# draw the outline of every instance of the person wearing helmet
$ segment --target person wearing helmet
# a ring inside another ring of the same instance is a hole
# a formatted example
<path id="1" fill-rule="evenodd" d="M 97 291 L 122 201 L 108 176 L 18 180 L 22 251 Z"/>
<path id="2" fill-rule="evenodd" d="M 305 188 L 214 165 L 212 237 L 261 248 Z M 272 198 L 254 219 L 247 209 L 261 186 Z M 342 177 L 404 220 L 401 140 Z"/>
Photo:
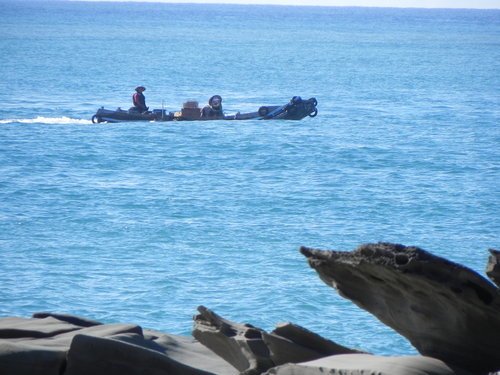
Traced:
<path id="1" fill-rule="evenodd" d="M 222 99 L 220 95 L 214 95 L 209 99 L 208 104 L 208 105 L 203 108 L 201 112 L 201 117 L 204 119 L 215 119 L 224 117 L 224 115 L 222 107 Z"/>
<path id="2" fill-rule="evenodd" d="M 140 113 L 142 113 L 148 111 L 149 107 L 146 106 L 145 97 L 143 93 L 146 89 L 144 86 L 139 86 L 135 88 L 135 92 L 132 97 L 133 101 L 133 108 Z"/>

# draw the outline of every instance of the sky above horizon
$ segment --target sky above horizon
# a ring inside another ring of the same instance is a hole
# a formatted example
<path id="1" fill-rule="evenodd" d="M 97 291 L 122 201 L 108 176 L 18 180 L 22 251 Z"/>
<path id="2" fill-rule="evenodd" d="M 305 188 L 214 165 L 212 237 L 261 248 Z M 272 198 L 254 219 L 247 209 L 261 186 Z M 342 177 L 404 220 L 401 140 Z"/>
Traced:
<path id="1" fill-rule="evenodd" d="M 467 8 L 490 9 L 500 9 L 500 0 L 253 0 L 255 1 L 247 0 L 88 0 L 91 1 L 124 1 L 147 2 L 180 3 L 217 3 L 240 4 L 271 4 L 276 5 L 331 6 L 352 6 L 375 7 L 397 7 L 420 8 Z"/>

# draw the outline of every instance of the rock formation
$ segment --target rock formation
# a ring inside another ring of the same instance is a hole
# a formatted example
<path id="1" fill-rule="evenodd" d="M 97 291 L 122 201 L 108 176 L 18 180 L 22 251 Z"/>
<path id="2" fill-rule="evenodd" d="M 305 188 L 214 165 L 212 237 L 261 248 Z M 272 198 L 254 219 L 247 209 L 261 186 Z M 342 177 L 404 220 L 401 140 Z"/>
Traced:
<path id="1" fill-rule="evenodd" d="M 103 324 L 75 316 L 58 314 L 38 313 L 32 318 L 0 318 L 0 375 L 137 375 L 141 374 L 196 375 L 235 375 L 239 373 L 230 365 L 193 339 L 147 330 L 132 324 Z"/>
<path id="2" fill-rule="evenodd" d="M 325 283 L 337 289 L 340 294 L 377 317 L 381 321 L 407 338 L 422 355 L 439 359 L 449 364 L 480 374 L 495 371 L 500 368 L 500 301 L 498 288 L 472 270 L 429 253 L 419 248 L 385 243 L 362 245 L 354 252 L 324 251 L 302 247 L 301 251 L 308 259 L 310 265 Z"/>
<path id="3" fill-rule="evenodd" d="M 200 306 L 198 310 L 200 314 L 194 317 L 195 324 L 193 331 L 193 336 L 210 349 L 230 363 L 241 373 L 247 375 L 255 375 L 260 374 L 273 367 L 290 362 L 295 363 L 304 362 L 323 357 L 336 354 L 355 353 L 360 353 L 359 351 L 347 348 L 324 338 L 299 326 L 288 323 L 279 325 L 273 332 L 269 333 L 252 325 L 235 323 L 225 319 L 205 307 Z"/>
<path id="4" fill-rule="evenodd" d="M 280 324 L 270 333 L 249 324 L 235 323 L 202 306 L 198 308 L 199 314 L 194 317 L 193 339 L 144 329 L 134 324 L 107 324 L 67 314 L 37 313 L 30 318 L 0 317 L 0 375 L 219 375 L 321 375 L 330 374 L 355 375 L 366 374 L 391 375 L 500 375 L 500 355 L 500 300 L 498 287 L 472 270 L 431 254 L 419 248 L 385 243 L 363 245 L 351 252 L 317 250 L 304 247 L 300 250 L 324 282 L 408 339 L 422 355 L 392 357 L 373 355 L 345 347 L 291 323 Z M 500 278 L 500 251 L 491 250 L 486 274 L 498 285 Z"/>

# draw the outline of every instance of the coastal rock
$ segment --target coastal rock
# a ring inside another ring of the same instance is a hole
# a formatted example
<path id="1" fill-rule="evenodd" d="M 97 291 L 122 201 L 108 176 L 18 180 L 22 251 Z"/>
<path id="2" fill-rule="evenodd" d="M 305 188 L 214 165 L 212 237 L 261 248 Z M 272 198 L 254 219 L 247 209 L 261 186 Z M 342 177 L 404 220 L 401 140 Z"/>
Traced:
<path id="1" fill-rule="evenodd" d="M 367 353 L 346 347 L 325 338 L 315 333 L 295 324 L 289 322 L 278 324 L 276 327 L 271 333 L 278 336 L 285 338 L 296 344 L 313 351 L 317 353 L 315 358 L 319 358 L 322 356 L 329 356 L 339 354 Z"/>
<path id="2" fill-rule="evenodd" d="M 56 335 L 73 331 L 80 329 L 82 327 L 59 320 L 49 316 L 41 319 L 32 319 L 13 317 L 9 317 L 0 319 L 0 339 L 7 338 L 37 338 L 52 337 Z"/>
<path id="3" fill-rule="evenodd" d="M 144 335 L 146 339 L 150 339 L 152 343 L 162 348 L 157 349 L 175 361 L 218 375 L 235 375 L 240 373 L 235 368 L 192 337 L 187 337 L 162 333 L 149 330 L 145 330 Z"/>
<path id="4" fill-rule="evenodd" d="M 290 362 L 295 363 L 308 361 L 330 355 L 344 353 L 361 353 L 342 346 L 324 338 L 301 327 L 290 323 L 281 324 L 274 331 L 270 333 L 249 324 L 235 323 L 221 317 L 204 306 L 198 307 L 199 314 L 194 317 L 193 337 L 230 363 L 242 374 L 259 374 L 275 366 Z"/>
<path id="5" fill-rule="evenodd" d="M 144 374 L 173 375 L 210 375 L 211 373 L 196 369 L 178 362 L 156 351 L 110 338 L 105 338 L 83 335 L 79 335 L 74 336 L 67 358 L 67 368 L 64 375 L 140 375 Z"/>
<path id="6" fill-rule="evenodd" d="M 77 316 L 46 312 L 34 314 L 32 318 L 0 317 L 0 375 L 133 375 L 145 373 L 155 375 L 258 375 L 323 375 L 327 374 L 360 375 L 486 375 L 500 375 L 500 325 L 500 292 L 496 286 L 470 269 L 433 255 L 419 248 L 385 243 L 363 245 L 351 252 L 327 251 L 302 247 L 301 251 L 323 281 L 409 339 L 423 356 L 388 357 L 373 355 L 345 347 L 291 323 L 280 324 L 270 333 L 249 324 L 233 323 L 201 305 L 194 319 L 193 338 L 167 334 L 131 324 L 105 324 Z M 500 252 L 490 249 L 491 255 L 487 271 L 489 277 L 496 282 L 500 280 L 498 267 Z"/>
<path id="7" fill-rule="evenodd" d="M 86 318 L 68 314 L 61 314 L 49 312 L 37 312 L 32 315 L 32 318 L 43 319 L 43 318 L 52 317 L 62 322 L 66 322 L 80 327 L 89 327 L 98 325 L 102 325 L 102 323 L 97 321 L 91 320 Z"/>
<path id="8" fill-rule="evenodd" d="M 57 375 L 62 374 L 65 366 L 66 358 L 66 352 L 60 350 L 33 345 L 22 344 L 0 338 L 0 375 Z"/>
<path id="9" fill-rule="evenodd" d="M 269 350 L 262 337 L 264 331 L 249 324 L 238 324 L 225 319 L 203 306 L 199 306 L 198 309 L 199 314 L 194 317 L 194 323 L 193 336 L 201 343 L 232 365 L 241 373 L 248 375 L 260 374 L 275 365 L 271 359 Z"/>
<path id="10" fill-rule="evenodd" d="M 470 373 L 462 371 L 456 371 L 441 361 L 436 359 L 422 356 L 414 356 L 386 357 L 363 354 L 347 354 L 326 357 L 313 361 L 296 364 L 288 364 L 270 369 L 265 375 L 324 375 L 328 374 L 355 375 L 367 374 L 374 375 L 474 375 Z"/>
<path id="11" fill-rule="evenodd" d="M 106 337 L 126 333 L 131 333 L 142 335 L 142 329 L 137 325 L 117 324 L 106 325 L 98 324 L 90 326 L 90 321 L 86 319 L 68 315 L 58 315 L 64 320 L 59 320 L 56 314 L 39 313 L 33 315 L 41 318 L 23 318 L 9 317 L 0 319 L 0 374 L 17 375 L 29 374 L 52 375 L 59 375 L 66 366 L 66 356 L 75 335 L 82 332 L 96 336 Z"/>
<path id="12" fill-rule="evenodd" d="M 142 329 L 140 326 L 129 324 L 104 324 L 102 325 L 82 328 L 78 330 L 56 335 L 52 337 L 38 339 L 26 338 L 21 338 L 15 341 L 19 344 L 34 345 L 46 348 L 52 348 L 67 351 L 70 347 L 74 338 L 77 334 L 81 334 L 96 337 L 113 337 L 121 335 L 134 335 L 143 338 Z"/>
<path id="13" fill-rule="evenodd" d="M 448 364 L 479 374 L 496 371 L 500 368 L 500 301 L 498 289 L 486 279 L 468 268 L 433 255 L 419 248 L 386 243 L 362 245 L 353 252 L 325 251 L 302 247 L 301 251 L 308 259 L 310 265 L 325 283 L 337 289 L 340 295 L 351 300 L 360 307 L 375 315 L 378 319 L 408 339 L 422 355 L 439 359 Z"/>
<path id="14" fill-rule="evenodd" d="M 0 375 L 26 375 L 117 374 L 124 375 L 143 374 L 146 368 L 148 374 L 181 375 L 185 374 L 214 375 L 234 375 L 238 373 L 234 368 L 201 344 L 190 338 L 162 333 L 150 330 L 143 330 L 140 326 L 131 324 L 104 324 L 72 315 L 47 313 L 36 313 L 32 319 L 10 317 L 0 318 Z M 148 365 L 143 365 L 141 361 L 147 361 Z"/>
<path id="15" fill-rule="evenodd" d="M 487 266 L 486 271 L 487 276 L 498 286 L 500 286 L 500 250 L 490 249 L 490 255 L 489 257 Z"/>

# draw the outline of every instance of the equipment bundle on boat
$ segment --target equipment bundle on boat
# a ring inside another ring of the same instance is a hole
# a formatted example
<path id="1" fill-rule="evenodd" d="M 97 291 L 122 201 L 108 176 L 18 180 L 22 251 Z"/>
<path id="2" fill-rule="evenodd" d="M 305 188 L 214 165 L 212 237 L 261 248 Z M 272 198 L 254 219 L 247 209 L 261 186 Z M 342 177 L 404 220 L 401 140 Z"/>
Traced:
<path id="1" fill-rule="evenodd" d="M 186 101 L 180 111 L 168 112 L 164 109 L 154 109 L 150 111 L 139 112 L 133 107 L 128 110 L 123 110 L 119 108 L 115 110 L 109 110 L 102 107 L 92 116 L 92 122 L 97 123 L 106 122 L 110 123 L 140 121 L 191 121 L 214 120 L 247 120 L 251 119 L 262 120 L 280 119 L 287 120 L 300 120 L 308 116 L 313 118 L 318 114 L 317 105 L 317 101 L 314 97 L 309 99 L 305 100 L 298 96 L 294 96 L 289 102 L 284 105 L 278 106 L 261 106 L 256 112 L 241 113 L 239 112 L 233 115 L 225 115 L 222 111 L 220 104 L 222 100 L 221 96 L 216 95 L 209 99 L 209 105 L 201 109 L 197 101 Z"/>

